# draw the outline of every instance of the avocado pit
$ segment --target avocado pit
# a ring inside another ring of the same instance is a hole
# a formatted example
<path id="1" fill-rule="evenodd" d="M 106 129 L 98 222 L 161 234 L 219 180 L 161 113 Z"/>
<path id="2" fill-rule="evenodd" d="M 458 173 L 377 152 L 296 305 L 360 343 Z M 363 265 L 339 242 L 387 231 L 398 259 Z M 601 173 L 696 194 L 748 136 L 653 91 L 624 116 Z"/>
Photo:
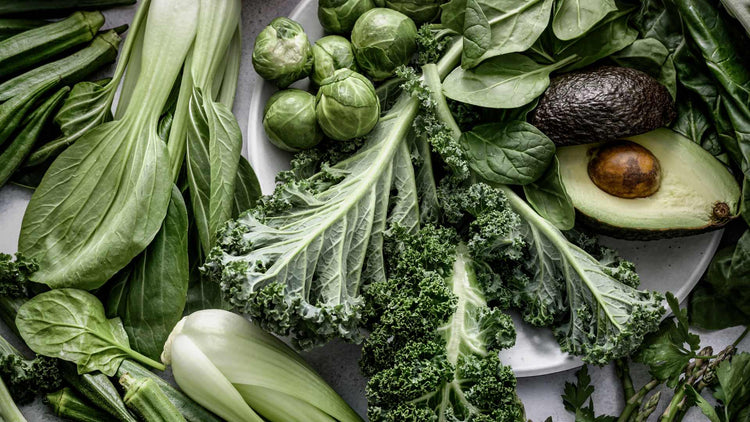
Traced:
<path id="1" fill-rule="evenodd" d="M 598 188 L 611 195 L 628 199 L 649 197 L 658 191 L 661 183 L 661 167 L 659 161 L 653 153 L 639 144 L 628 141 L 618 141 L 608 143 L 590 151 L 591 155 L 588 165 L 588 174 L 590 179 Z"/>

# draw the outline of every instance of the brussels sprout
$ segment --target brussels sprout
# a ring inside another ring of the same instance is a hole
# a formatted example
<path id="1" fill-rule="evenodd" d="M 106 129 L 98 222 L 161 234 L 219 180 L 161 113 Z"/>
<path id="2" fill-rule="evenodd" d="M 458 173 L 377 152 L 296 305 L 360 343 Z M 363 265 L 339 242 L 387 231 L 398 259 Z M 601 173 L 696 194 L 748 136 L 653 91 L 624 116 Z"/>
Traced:
<path id="1" fill-rule="evenodd" d="M 317 94 L 317 101 L 316 112 L 319 125 L 327 136 L 335 140 L 347 140 L 363 136 L 370 132 L 379 119 L 380 111 L 379 101 L 373 85 L 366 77 L 349 69 L 340 69 L 335 71 L 333 75 L 323 81 Z"/>
<path id="2" fill-rule="evenodd" d="M 256 39 L 252 56 L 252 62 L 256 71 L 261 77 L 274 83 L 280 88 L 284 88 L 292 83 L 309 75 L 313 63 L 312 48 L 302 27 L 296 22 L 284 17 L 280 17 L 275 19 L 265 28 L 259 34 Z"/>
<path id="3" fill-rule="evenodd" d="M 317 122 L 316 113 L 316 97 L 309 93 L 298 89 L 289 89 L 277 92 L 269 98 L 264 110 L 263 125 L 267 135 L 272 143 L 279 148 L 291 152 L 295 152 L 315 146 L 322 140 L 323 134 Z"/>
<path id="4" fill-rule="evenodd" d="M 346 38 L 339 36 L 334 35 L 321 38 L 313 45 L 312 49 L 314 60 L 311 76 L 312 81 L 319 86 L 323 80 L 332 76 L 336 69 L 348 68 L 357 71 L 357 68 L 351 44 Z"/>
<path id="5" fill-rule="evenodd" d="M 365 12 L 375 7 L 373 0 L 319 0 L 318 5 L 318 18 L 325 31 L 334 34 L 346 34 L 350 33 L 357 19 Z"/>
<path id="6" fill-rule="evenodd" d="M 415 23 L 404 14 L 390 9 L 380 8 L 374 8 L 363 14 L 357 21 L 353 29 L 351 38 L 357 65 L 375 80 L 382 80 L 392 75 L 397 67 L 408 64 L 416 50 L 417 29 Z"/>
<path id="7" fill-rule="evenodd" d="M 443 2 L 442 0 L 385 0 L 385 7 L 395 10 L 404 14 L 419 24 L 432 21 L 436 18 L 440 11 L 440 7 Z"/>

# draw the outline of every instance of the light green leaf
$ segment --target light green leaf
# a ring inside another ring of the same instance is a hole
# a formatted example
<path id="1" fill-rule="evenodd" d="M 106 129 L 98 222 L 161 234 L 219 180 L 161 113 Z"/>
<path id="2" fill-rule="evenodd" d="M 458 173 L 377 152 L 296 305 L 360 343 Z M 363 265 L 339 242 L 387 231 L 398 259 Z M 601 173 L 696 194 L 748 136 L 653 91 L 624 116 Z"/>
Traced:
<path id="1" fill-rule="evenodd" d="M 559 173 L 559 163 L 556 156 L 545 173 L 540 179 L 523 187 L 526 198 L 530 205 L 543 217 L 561 230 L 569 230 L 573 228 L 575 224 L 575 209 L 568 195 Z"/>
<path id="2" fill-rule="evenodd" d="M 556 2 L 555 12 L 553 16 L 552 27 L 554 33 L 557 38 L 561 40 L 570 40 L 583 35 L 604 18 L 609 13 L 618 10 L 614 0 L 561 0 Z"/>

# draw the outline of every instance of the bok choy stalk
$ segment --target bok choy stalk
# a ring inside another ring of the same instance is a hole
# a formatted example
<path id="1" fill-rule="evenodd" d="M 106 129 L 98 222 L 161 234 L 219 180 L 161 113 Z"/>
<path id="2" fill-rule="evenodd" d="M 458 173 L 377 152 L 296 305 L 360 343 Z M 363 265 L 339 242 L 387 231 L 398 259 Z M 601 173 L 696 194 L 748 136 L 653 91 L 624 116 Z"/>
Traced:
<path id="1" fill-rule="evenodd" d="M 165 346 L 162 361 L 171 365 L 175 380 L 182 390 L 197 402 L 229 422 L 261 421 L 280 422 L 303 420 L 313 422 L 353 422 L 362 420 L 324 380 L 298 355 L 280 340 L 236 314 L 221 310 L 205 310 L 194 313 L 180 321 L 172 332 Z"/>
<path id="2" fill-rule="evenodd" d="M 18 249 L 39 263 L 40 269 L 32 276 L 32 280 L 54 287 L 98 288 L 148 246 L 159 230 L 166 214 L 173 185 L 168 173 L 169 162 L 167 150 L 157 131 L 160 116 L 196 33 L 198 12 L 198 3 L 170 0 L 152 0 L 143 36 L 143 46 L 138 77 L 132 92 L 129 104 L 121 119 L 103 124 L 86 133 L 55 160 L 32 197 L 23 220 Z"/>
<path id="3" fill-rule="evenodd" d="M 14 402 L 5 384 L 1 378 L 0 380 L 0 419 L 4 422 L 26 422 L 26 420 Z"/>

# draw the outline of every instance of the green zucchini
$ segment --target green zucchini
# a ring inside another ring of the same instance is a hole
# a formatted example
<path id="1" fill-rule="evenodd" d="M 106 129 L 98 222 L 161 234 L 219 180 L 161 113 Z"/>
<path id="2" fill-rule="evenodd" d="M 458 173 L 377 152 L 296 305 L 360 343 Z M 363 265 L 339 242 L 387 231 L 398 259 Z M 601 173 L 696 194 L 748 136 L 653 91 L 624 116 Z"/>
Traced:
<path id="1" fill-rule="evenodd" d="M 4 185 L 21 165 L 32 150 L 46 124 L 51 118 L 58 107 L 71 88 L 67 87 L 63 87 L 45 101 L 42 105 L 29 115 L 22 125 L 22 128 L 5 150 L 0 153 L 0 188 Z"/>
<path id="2" fill-rule="evenodd" d="M 76 394 L 71 388 L 66 387 L 56 392 L 52 393 L 46 395 L 46 401 L 52 409 L 55 415 L 65 419 L 80 422 L 98 422 L 110 420 L 110 415 L 94 407 L 92 404 Z"/>
<path id="3" fill-rule="evenodd" d="M 117 56 L 119 43 L 121 39 L 116 32 L 110 30 L 95 37 L 87 47 L 69 56 L 54 62 L 49 63 L 13 78 L 0 85 L 0 101 L 6 101 L 18 95 L 50 82 L 56 82 L 56 85 L 71 85 L 80 81 L 106 64 L 114 62 Z"/>
<path id="4" fill-rule="evenodd" d="M 0 41 L 7 39 L 20 33 L 26 31 L 48 24 L 49 22 L 44 20 L 26 19 L 16 19 L 0 18 Z"/>
<path id="5" fill-rule="evenodd" d="M 76 12 L 64 20 L 26 31 L 0 42 L 0 79 L 34 67 L 76 46 L 90 41 L 94 38 L 104 22 L 104 16 L 99 12 Z"/>
<path id="6" fill-rule="evenodd" d="M 186 422 L 186 420 L 153 379 L 145 377 L 135 377 L 126 372 L 120 379 L 120 383 L 125 390 L 124 403 L 143 420 L 147 422 Z"/>
<path id="7" fill-rule="evenodd" d="M 130 373 L 132 376 L 140 378 L 149 378 L 154 380 L 168 398 L 175 406 L 188 422 L 221 422 L 221 420 L 180 391 L 165 381 L 149 370 L 137 363 L 128 360 L 124 360 L 116 374 L 121 377 L 126 373 Z"/>
<path id="8" fill-rule="evenodd" d="M 35 12 L 55 12 L 71 10 L 100 10 L 113 7 L 136 4 L 136 0 L 2 0 L 0 3 L 0 16 L 14 15 L 17 14 Z"/>
<path id="9" fill-rule="evenodd" d="M 55 84 L 52 80 L 41 85 L 23 92 L 0 105 L 0 147 L 4 144 L 7 139 L 16 131 L 17 127 L 23 120 L 37 100 Z"/>
<path id="10" fill-rule="evenodd" d="M 114 417 L 117 421 L 126 422 L 139 422 L 127 409 L 119 394 L 118 390 L 107 376 L 99 372 L 78 375 L 76 365 L 68 362 L 61 362 L 61 372 L 64 380 L 96 406 Z"/>

